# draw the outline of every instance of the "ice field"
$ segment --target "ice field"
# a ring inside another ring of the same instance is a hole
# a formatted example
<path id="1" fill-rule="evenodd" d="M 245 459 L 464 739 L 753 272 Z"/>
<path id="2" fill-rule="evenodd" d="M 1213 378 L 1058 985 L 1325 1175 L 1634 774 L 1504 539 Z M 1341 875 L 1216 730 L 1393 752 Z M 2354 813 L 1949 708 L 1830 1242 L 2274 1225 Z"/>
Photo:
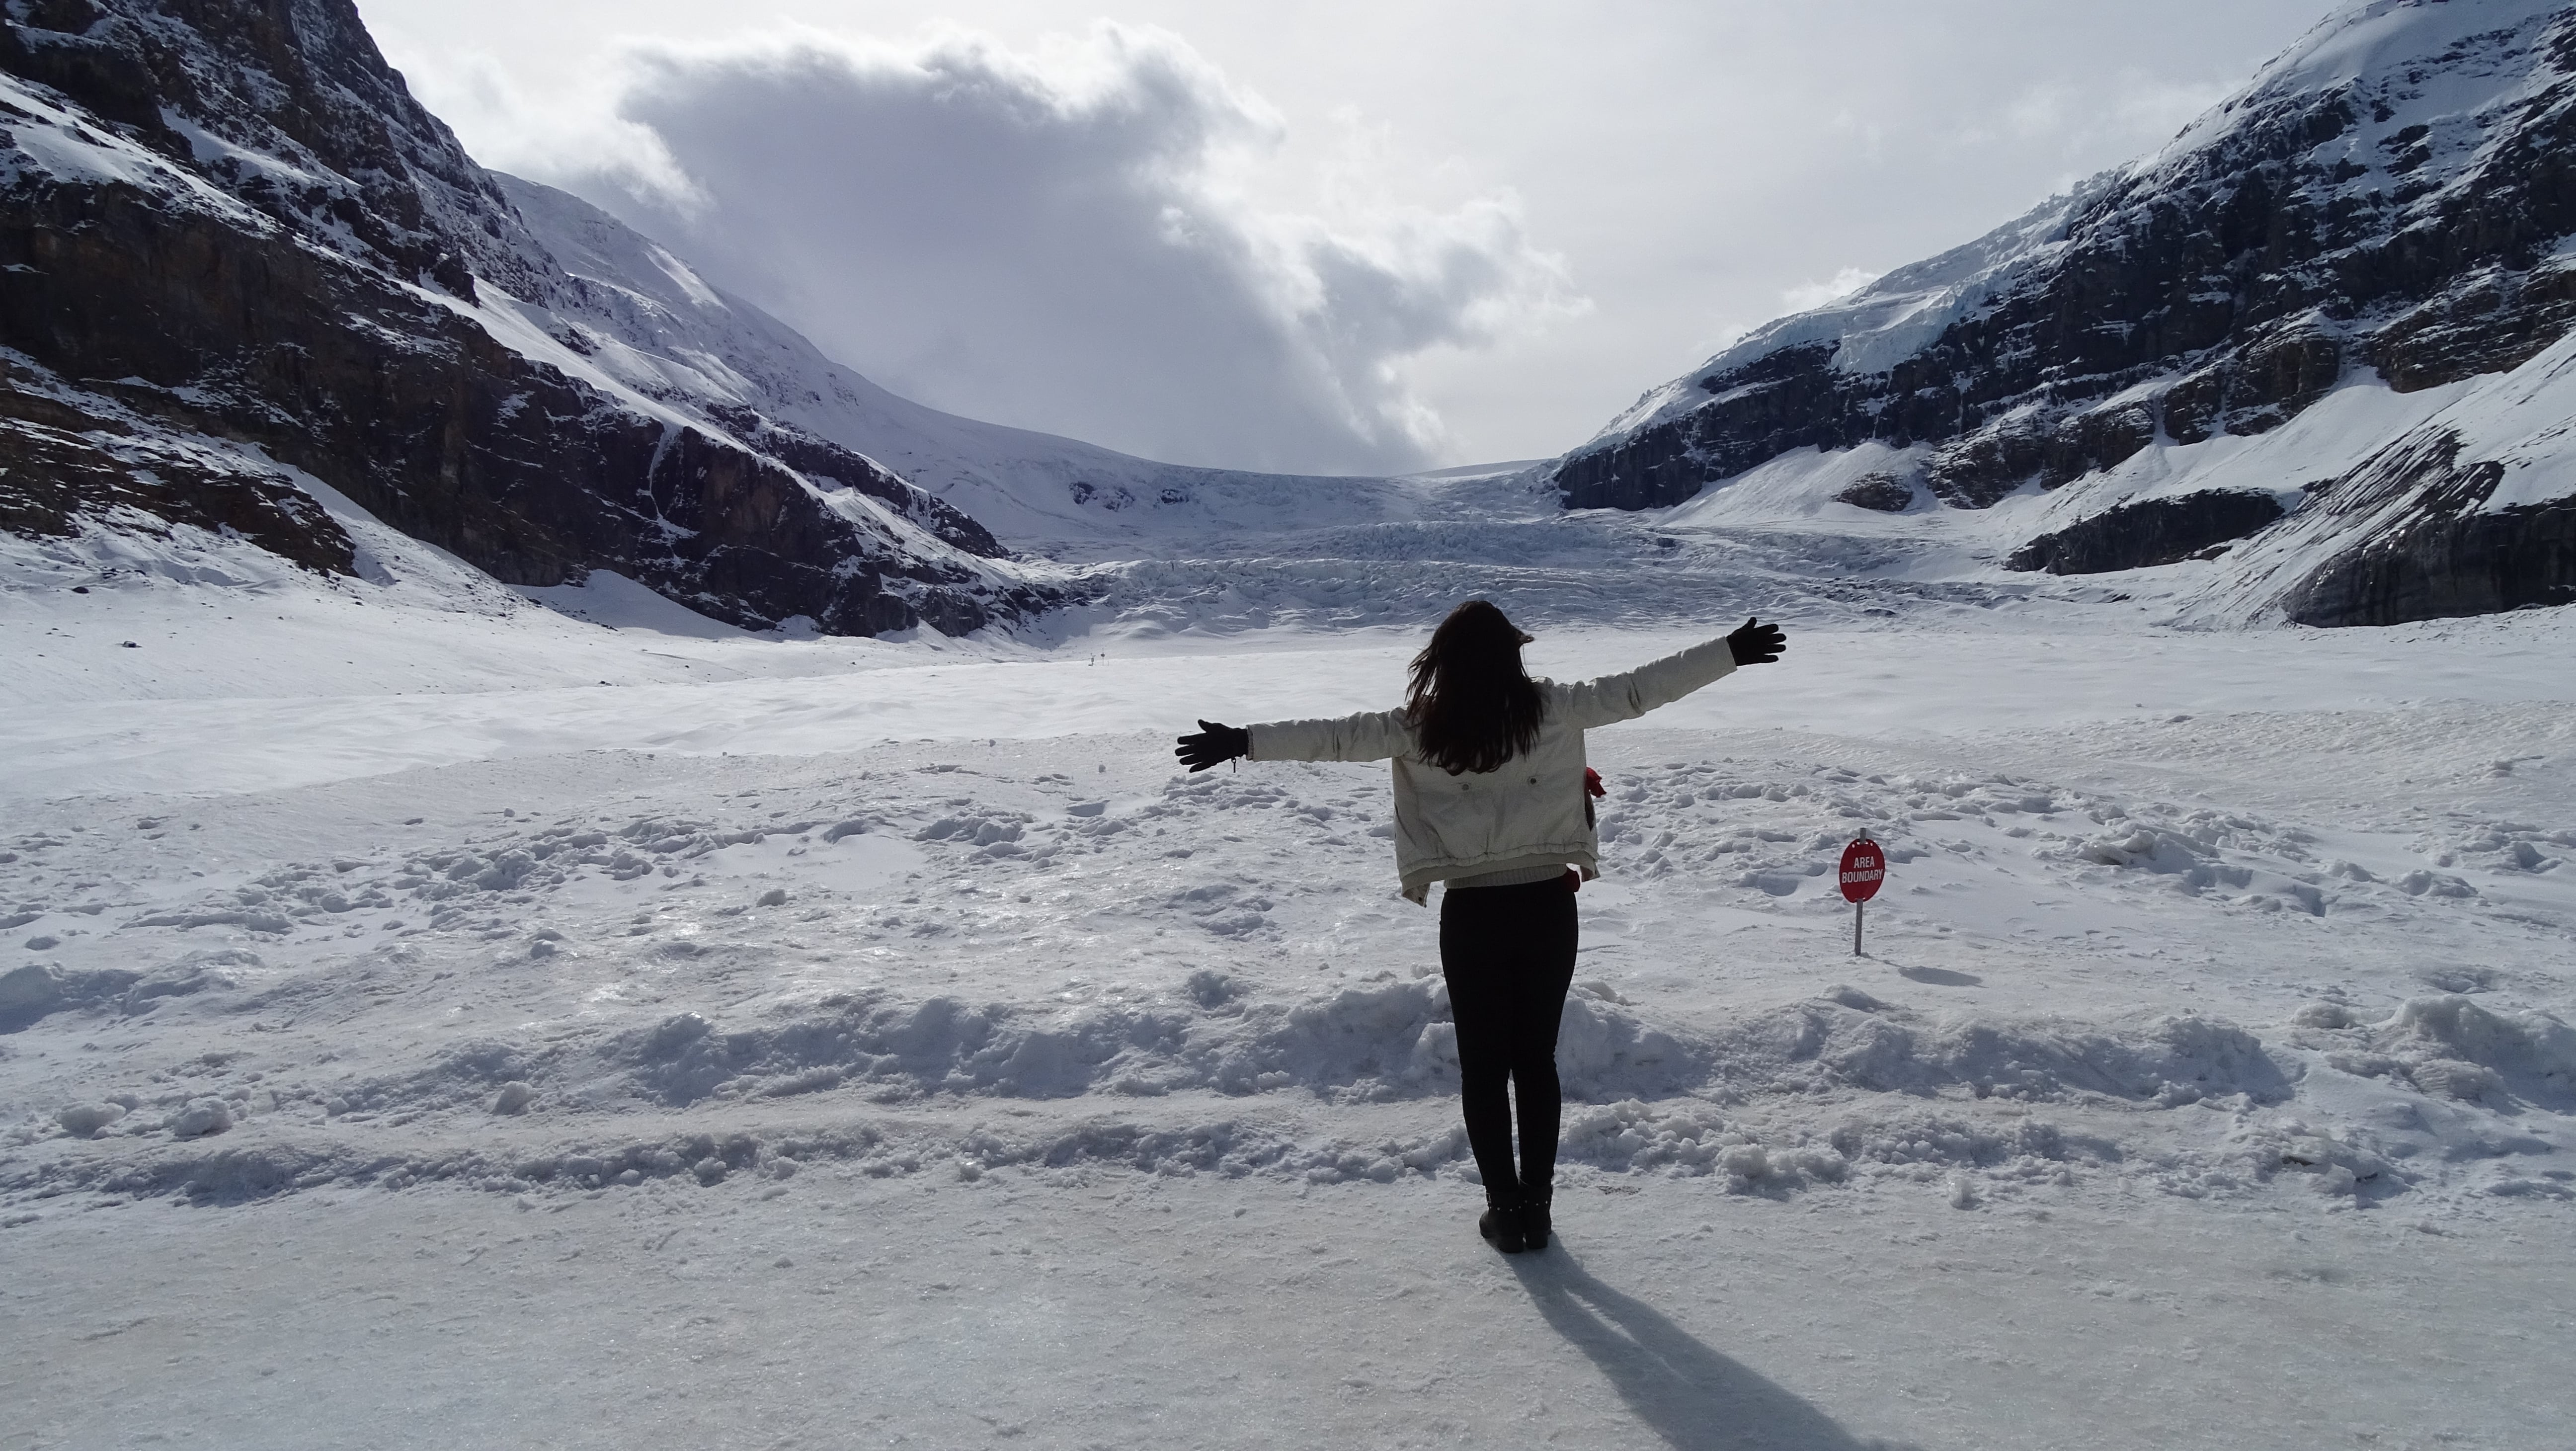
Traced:
<path id="1" fill-rule="evenodd" d="M 2566 610 L 2339 632 L 2177 627 L 2192 567 L 2083 580 L 1997 575 L 1932 536 L 1517 510 L 1509 481 L 1388 483 L 1373 518 L 1047 550 L 1083 603 L 1014 636 L 880 641 L 743 636 L 602 576 L 583 589 L 507 592 L 344 509 L 375 582 L 330 586 L 216 540 L 13 542 L 0 602 L 0 1252 L 0 1446 L 627 1446 L 2546 1447 L 2567 1441 L 2576 1144 L 2576 662 Z M 1382 767 L 1267 764 L 1181 776 L 1169 740 L 1200 716 L 1235 722 L 1387 706 L 1428 623 L 1470 593 L 1494 598 L 1539 635 L 1532 667 L 1565 679 L 1613 671 L 1775 613 L 1791 654 L 1591 742 L 1611 793 L 1560 1055 L 1569 1093 L 1555 1250 L 1507 1261 L 1479 1242 L 1431 914 L 1397 897 Z M 1858 829 L 1890 849 L 1862 958 L 1828 869 Z"/>

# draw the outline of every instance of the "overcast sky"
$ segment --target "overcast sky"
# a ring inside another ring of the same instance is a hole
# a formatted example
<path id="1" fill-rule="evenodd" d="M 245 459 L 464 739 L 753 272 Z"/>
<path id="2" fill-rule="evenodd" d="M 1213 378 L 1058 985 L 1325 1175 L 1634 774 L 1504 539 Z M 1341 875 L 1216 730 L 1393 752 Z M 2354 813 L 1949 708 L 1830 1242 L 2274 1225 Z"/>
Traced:
<path id="1" fill-rule="evenodd" d="M 1033 0 L 358 0 L 387 55 L 484 164 L 575 190 L 659 238 L 876 381 L 934 406 L 1185 463 L 1364 473 L 1556 454 L 1580 442 L 1640 392 L 1692 367 L 1739 331 L 1988 230 L 2081 176 L 2152 149 L 2321 18 L 2327 0 L 1813 0 L 1593 0 L 1577 3 L 1148 0 L 1103 10 Z"/>

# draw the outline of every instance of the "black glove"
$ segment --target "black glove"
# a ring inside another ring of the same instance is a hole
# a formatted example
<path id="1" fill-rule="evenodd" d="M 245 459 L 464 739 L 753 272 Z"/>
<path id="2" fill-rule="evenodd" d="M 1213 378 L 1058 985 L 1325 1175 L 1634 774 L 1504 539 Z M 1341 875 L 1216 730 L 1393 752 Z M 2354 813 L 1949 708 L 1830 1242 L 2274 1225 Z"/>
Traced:
<path id="1" fill-rule="evenodd" d="M 1178 737 L 1175 753 L 1181 763 L 1194 773 L 1248 754 L 1250 747 L 1248 730 L 1202 720 L 1200 733 Z"/>
<path id="2" fill-rule="evenodd" d="M 1777 625 L 1760 623 L 1757 618 L 1749 618 L 1745 624 L 1725 637 L 1730 647 L 1735 663 L 1740 666 L 1776 661 L 1785 649 L 1785 634 Z"/>

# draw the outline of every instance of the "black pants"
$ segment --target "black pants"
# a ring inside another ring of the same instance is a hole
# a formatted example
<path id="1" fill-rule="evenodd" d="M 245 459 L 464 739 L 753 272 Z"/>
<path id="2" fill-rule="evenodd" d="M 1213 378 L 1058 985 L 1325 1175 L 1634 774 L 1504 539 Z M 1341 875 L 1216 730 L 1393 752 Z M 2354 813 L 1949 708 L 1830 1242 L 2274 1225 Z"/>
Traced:
<path id="1" fill-rule="evenodd" d="M 1441 909 L 1440 952 L 1456 1028 L 1462 1079 L 1462 1106 L 1470 1146 L 1489 1194 L 1549 1187 L 1558 1141 L 1561 1097 L 1555 1059 L 1557 1034 L 1576 959 L 1577 922 L 1574 892 L 1563 877 L 1535 883 L 1447 892 Z M 1518 1100 L 1519 1164 L 1514 1166 L 1511 1100 Z"/>

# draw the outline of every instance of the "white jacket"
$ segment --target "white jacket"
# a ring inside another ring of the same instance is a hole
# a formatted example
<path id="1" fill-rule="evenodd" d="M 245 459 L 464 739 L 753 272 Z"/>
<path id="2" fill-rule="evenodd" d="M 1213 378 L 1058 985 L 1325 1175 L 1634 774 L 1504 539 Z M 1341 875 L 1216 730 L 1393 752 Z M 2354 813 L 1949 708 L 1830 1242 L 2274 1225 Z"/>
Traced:
<path id="1" fill-rule="evenodd" d="M 1586 811 L 1584 730 L 1642 715 L 1719 679 L 1736 669 L 1730 645 L 1722 637 L 1623 673 L 1573 685 L 1538 680 L 1545 706 L 1535 746 L 1492 772 L 1452 774 L 1423 760 L 1403 711 L 1368 712 L 1342 718 L 1277 722 L 1249 726 L 1251 760 L 1392 760 L 1397 862 L 1406 898 L 1422 904 L 1434 881 L 1561 863 L 1576 866 L 1587 881 L 1597 876 L 1597 835 Z"/>

